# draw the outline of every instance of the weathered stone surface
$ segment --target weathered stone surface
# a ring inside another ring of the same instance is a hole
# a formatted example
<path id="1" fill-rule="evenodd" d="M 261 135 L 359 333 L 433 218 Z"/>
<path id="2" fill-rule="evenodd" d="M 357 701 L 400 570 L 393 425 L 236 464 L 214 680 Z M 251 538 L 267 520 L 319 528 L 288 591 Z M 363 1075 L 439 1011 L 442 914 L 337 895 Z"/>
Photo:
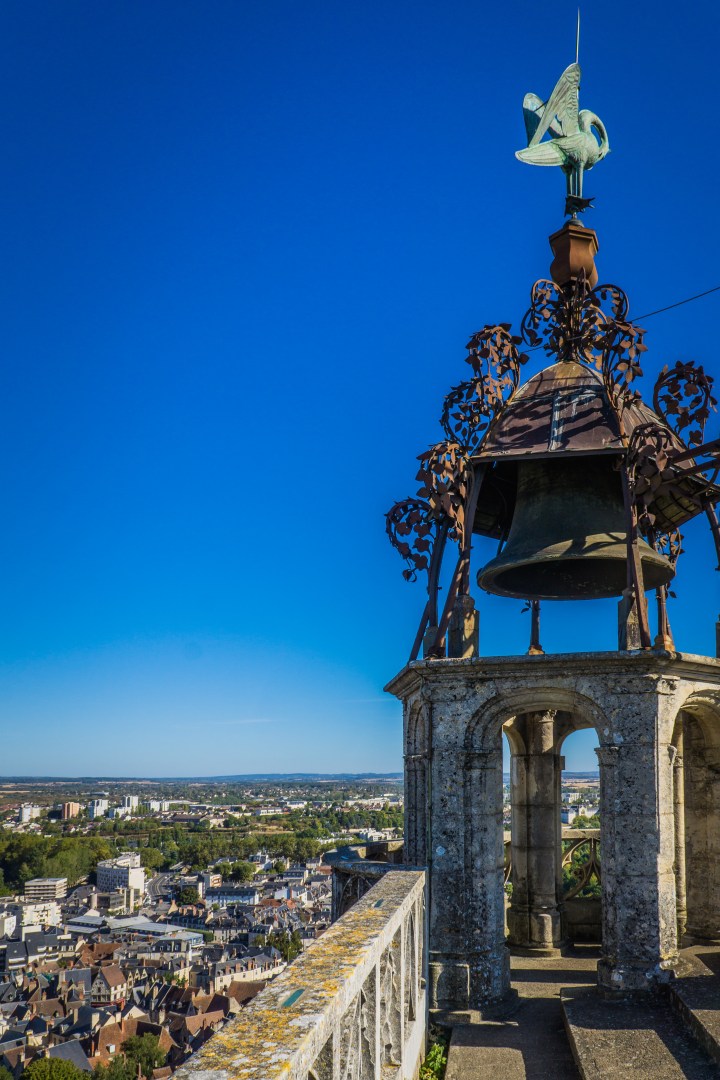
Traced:
<path id="1" fill-rule="evenodd" d="M 580 956 L 548 958 L 514 956 L 511 961 L 513 984 L 519 995 L 504 1008 L 498 1007 L 495 1019 L 482 1021 L 475 1017 L 474 1022 L 455 1027 L 453 1031 L 445 1080 L 479 1080 L 484 1077 L 513 1080 L 578 1080 L 579 1075 L 564 1028 L 560 994 L 563 985 L 578 983 L 591 986 L 595 977 L 595 962 L 592 957 Z"/>
<path id="2" fill-rule="evenodd" d="M 424 872 L 392 869 L 309 949 L 174 1074 L 178 1080 L 273 1080 L 375 1080 L 388 1074 L 400 1080 L 415 1080 L 424 1053 L 426 1032 Z"/>
<path id="3" fill-rule="evenodd" d="M 720 1074 L 717 1066 L 687 1033 L 667 1002 L 651 995 L 646 1001 L 614 1002 L 603 1000 L 593 989 L 573 988 L 562 992 L 562 1001 L 568 1033 L 582 1080 L 636 1080 L 641 1077 L 650 1080 L 707 1080 Z"/>
<path id="4" fill-rule="evenodd" d="M 669 1002 L 682 1020 L 685 1026 L 717 1065 L 720 1066 L 720 974 L 694 972 L 692 977 L 677 978 L 669 988 Z M 718 966 L 718 954 L 714 950 L 711 962 Z"/>
<path id="5" fill-rule="evenodd" d="M 676 879 L 679 865 L 675 771 L 679 724 L 685 734 L 685 837 L 688 931 L 704 938 L 720 937 L 720 667 L 718 660 L 669 652 L 622 652 L 487 658 L 422 660 L 408 665 L 386 688 L 404 702 L 408 861 L 428 865 L 431 1003 L 441 1009 L 478 1008 L 507 994 L 509 979 L 504 923 L 501 730 L 506 726 L 513 753 L 515 807 L 513 823 L 514 895 L 509 919 L 511 940 L 530 948 L 551 949 L 559 941 L 559 830 L 557 822 L 561 742 L 571 730 L 594 726 L 600 742 L 603 953 L 597 979 L 606 992 L 622 994 L 650 989 L 670 978 L 677 959 Z"/>

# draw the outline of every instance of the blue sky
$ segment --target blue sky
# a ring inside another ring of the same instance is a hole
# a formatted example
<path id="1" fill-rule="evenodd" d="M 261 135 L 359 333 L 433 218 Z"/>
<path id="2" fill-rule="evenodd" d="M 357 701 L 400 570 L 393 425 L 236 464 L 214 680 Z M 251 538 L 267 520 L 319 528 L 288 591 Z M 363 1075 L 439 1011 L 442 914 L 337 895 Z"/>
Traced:
<path id="1" fill-rule="evenodd" d="M 574 54 L 574 4 L 397 1 L 391 4 L 253 0 L 78 2 L 7 0 L 0 13 L 2 124 L 0 306 L 4 380 L 0 403 L 0 706 L 4 773 L 204 774 L 274 770 L 394 770 L 401 766 L 400 708 L 380 688 L 405 662 L 422 605 L 421 587 L 403 583 L 401 561 L 384 540 L 383 512 L 414 487 L 415 455 L 440 436 L 437 419 L 445 391 L 465 377 L 464 343 L 484 322 L 521 321 L 532 281 L 548 272 L 547 235 L 562 224 L 562 178 L 556 170 L 524 167 L 512 155 L 523 143 L 521 101 L 527 89 L 545 96 Z M 609 130 L 612 152 L 585 183 L 598 202 L 590 219 L 600 236 L 600 277 L 623 284 L 639 314 L 717 284 L 716 6 L 610 3 L 583 10 L 581 104 L 599 113 Z M 689 529 L 671 619 L 682 650 L 712 654 L 719 597 L 709 538 L 704 527 Z M 720 301 L 716 296 L 648 321 L 647 395 L 662 363 L 694 358 L 720 376 L 714 340 Z M 615 607 L 613 603 L 544 606 L 543 637 L 547 650 L 614 647 Z M 483 653 L 524 652 L 529 628 L 518 602 L 481 597 Z M 569 767 L 595 767 L 587 735 L 567 746 Z M 476 566 L 491 555 L 480 541 Z"/>

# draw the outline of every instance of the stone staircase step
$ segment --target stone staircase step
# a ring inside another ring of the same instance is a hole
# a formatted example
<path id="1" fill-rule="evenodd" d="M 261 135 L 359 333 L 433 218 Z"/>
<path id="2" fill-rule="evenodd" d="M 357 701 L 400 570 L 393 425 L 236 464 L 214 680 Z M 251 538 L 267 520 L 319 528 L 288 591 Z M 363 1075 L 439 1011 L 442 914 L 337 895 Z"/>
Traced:
<path id="1" fill-rule="evenodd" d="M 694 1037 L 714 1061 L 720 1066 L 720 975 L 700 975 L 693 977 L 676 979 L 668 988 L 670 1003 Z"/>
<path id="2" fill-rule="evenodd" d="M 482 1020 L 453 1028 L 445 1076 L 445 1080 L 546 1080 L 578 1080 L 579 1076 L 563 1025 L 559 998 L 549 999 L 527 999 L 518 1003 L 509 1015 L 501 1020 Z"/>
<path id="3" fill-rule="evenodd" d="M 594 989 L 580 987 L 563 989 L 561 998 L 568 1035 L 582 1080 L 637 1080 L 643 1076 L 651 1080 L 708 1080 L 713 1077 L 720 1077 L 720 1067 L 689 1034 L 668 1001 L 655 997 L 645 1005 L 641 1001 L 611 1002 L 600 997 Z"/>

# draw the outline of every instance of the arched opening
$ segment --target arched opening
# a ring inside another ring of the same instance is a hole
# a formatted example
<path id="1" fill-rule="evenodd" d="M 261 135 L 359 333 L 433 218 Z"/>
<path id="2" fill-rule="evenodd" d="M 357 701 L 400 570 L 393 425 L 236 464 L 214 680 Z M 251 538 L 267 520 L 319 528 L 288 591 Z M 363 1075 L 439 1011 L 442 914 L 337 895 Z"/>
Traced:
<path id="1" fill-rule="evenodd" d="M 687 944 L 720 941 L 720 703 L 709 696 L 693 695 L 679 712 L 674 725 L 672 741 L 675 752 L 673 766 L 673 805 L 675 833 L 674 871 L 675 875 L 678 942 Z"/>
<path id="2" fill-rule="evenodd" d="M 559 904 L 563 942 L 575 945 L 600 945 L 602 940 L 601 858 L 600 833 L 600 771 L 596 753 L 599 743 L 595 728 L 576 729 L 566 734 L 561 744 L 561 802 L 560 809 L 562 854 Z"/>
<path id="3" fill-rule="evenodd" d="M 563 838 L 563 745 L 569 736 L 591 726 L 590 718 L 562 694 L 555 698 L 556 706 L 518 712 L 503 721 L 503 734 L 507 746 L 503 806 L 503 837 L 505 856 L 506 924 L 508 944 L 516 950 L 552 954 L 567 940 L 600 942 L 599 873 L 594 869 L 599 860 L 599 832 Z M 585 769 L 576 768 L 576 773 L 586 772 L 579 787 L 588 802 L 587 810 L 597 811 L 599 802 L 599 772 L 594 750 L 598 738 L 593 727 L 592 733 L 582 732 L 577 738 Z M 564 924 L 564 903 L 567 892 L 572 894 L 567 928 Z M 538 704 L 544 704 L 545 695 L 538 695 Z M 574 850 L 568 852 L 570 839 Z"/>

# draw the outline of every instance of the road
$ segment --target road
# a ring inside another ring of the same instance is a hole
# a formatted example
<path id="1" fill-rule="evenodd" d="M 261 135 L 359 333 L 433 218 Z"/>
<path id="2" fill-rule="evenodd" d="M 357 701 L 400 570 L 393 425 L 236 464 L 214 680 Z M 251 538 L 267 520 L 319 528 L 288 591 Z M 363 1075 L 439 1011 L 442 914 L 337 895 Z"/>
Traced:
<path id="1" fill-rule="evenodd" d="M 172 893 L 171 883 L 175 875 L 171 873 L 160 873 L 149 879 L 146 885 L 146 892 L 148 900 L 153 903 L 158 901 L 164 897 L 168 897 Z"/>

